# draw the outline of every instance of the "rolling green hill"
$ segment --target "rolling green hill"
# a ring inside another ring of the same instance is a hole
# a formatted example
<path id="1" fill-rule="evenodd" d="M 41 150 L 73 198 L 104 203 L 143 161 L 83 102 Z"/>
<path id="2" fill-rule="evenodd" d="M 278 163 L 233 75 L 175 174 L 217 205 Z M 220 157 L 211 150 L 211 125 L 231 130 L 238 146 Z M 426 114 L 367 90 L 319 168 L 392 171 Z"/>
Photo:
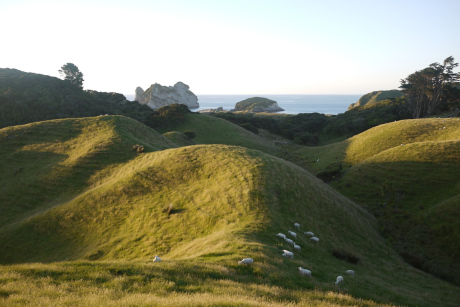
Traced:
<path id="1" fill-rule="evenodd" d="M 460 187 L 460 122 L 459 118 L 443 119 L 433 119 L 405 120 L 378 126 L 342 142 L 315 148 L 306 148 L 293 153 L 292 159 L 298 162 L 316 174 L 335 169 L 341 164 L 343 169 L 341 178 L 330 183 L 331 185 L 346 196 L 367 207 L 377 216 L 382 224 L 382 231 L 394 244 L 400 253 L 412 264 L 431 273 L 459 284 L 460 242 L 457 237 L 460 230 L 458 218 Z M 456 218 L 445 218 L 449 213 L 456 213 Z"/>
<path id="2" fill-rule="evenodd" d="M 1 164 L 0 175 L 2 189 L 0 238 L 0 305 L 52 305 L 61 304 L 102 305 L 216 305 L 281 306 L 298 305 L 331 306 L 343 305 L 374 306 L 376 302 L 424 306 L 445 305 L 457 306 L 459 302 L 458 288 L 413 268 L 405 263 L 378 234 L 378 223 L 373 216 L 305 170 L 291 163 L 258 150 L 228 145 L 199 145 L 176 148 L 174 144 L 153 130 L 131 119 L 117 116 L 103 116 L 93 118 L 58 120 L 0 129 L 0 158 L 8 163 Z M 303 249 L 291 260 L 281 256 L 282 250 L 293 248 L 274 234 L 294 229 L 295 221 L 301 224 L 296 241 Z M 207 117 L 189 116 L 183 127 L 190 125 L 203 143 L 217 137 L 219 130 L 205 135 L 205 127 L 191 124 L 197 117 L 206 122 Z M 254 265 L 246 267 L 236 263 L 244 257 L 254 257 Z M 303 277 L 298 274 L 298 266 L 310 269 L 313 277 Z M 315 245 L 303 231 L 313 231 L 320 241 Z M 333 282 L 338 275 L 344 275 L 345 283 L 336 287 Z M 134 144 L 144 145 L 146 151 L 139 153 L 131 149 Z M 159 254 L 164 262 L 152 263 L 151 258 Z M 346 269 L 355 269 L 355 277 L 345 276 Z M 256 146 L 270 150 L 261 140 Z M 242 142 L 238 135 L 229 141 Z"/>
<path id="3" fill-rule="evenodd" d="M 194 139 L 198 144 L 222 144 L 240 146 L 261 151 L 275 155 L 278 153 L 279 149 L 273 142 L 266 140 L 247 130 L 239 126 L 222 119 L 202 114 L 187 114 L 185 120 L 180 124 L 173 127 L 172 130 L 181 131 L 179 132 L 191 131 L 195 132 L 196 136 Z"/>

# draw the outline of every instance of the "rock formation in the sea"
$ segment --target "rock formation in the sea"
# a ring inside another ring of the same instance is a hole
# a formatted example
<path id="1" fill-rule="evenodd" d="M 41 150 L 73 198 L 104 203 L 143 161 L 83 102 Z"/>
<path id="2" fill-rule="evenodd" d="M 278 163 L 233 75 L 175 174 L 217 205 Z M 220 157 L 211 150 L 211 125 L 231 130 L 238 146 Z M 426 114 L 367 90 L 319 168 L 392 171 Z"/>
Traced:
<path id="1" fill-rule="evenodd" d="M 236 111 L 257 112 L 274 112 L 285 111 L 278 104 L 276 101 L 265 98 L 259 97 L 252 97 L 254 98 L 249 98 L 242 101 L 236 103 L 235 108 L 230 111 Z"/>
<path id="2" fill-rule="evenodd" d="M 348 110 L 350 110 L 355 107 L 363 106 L 366 104 L 370 104 L 383 100 L 392 98 L 396 98 L 400 97 L 404 95 L 401 91 L 397 90 L 386 90 L 384 91 L 376 91 L 363 95 L 356 103 L 352 103 L 348 108 Z"/>
<path id="3" fill-rule="evenodd" d="M 146 104 L 153 109 L 157 109 L 164 106 L 176 103 L 183 104 L 191 108 L 198 108 L 199 106 L 198 99 L 196 95 L 189 90 L 189 86 L 181 82 L 177 82 L 174 86 L 163 86 L 157 83 L 153 84 L 145 91 L 140 87 L 137 87 L 135 93 L 135 100 L 142 104 Z"/>

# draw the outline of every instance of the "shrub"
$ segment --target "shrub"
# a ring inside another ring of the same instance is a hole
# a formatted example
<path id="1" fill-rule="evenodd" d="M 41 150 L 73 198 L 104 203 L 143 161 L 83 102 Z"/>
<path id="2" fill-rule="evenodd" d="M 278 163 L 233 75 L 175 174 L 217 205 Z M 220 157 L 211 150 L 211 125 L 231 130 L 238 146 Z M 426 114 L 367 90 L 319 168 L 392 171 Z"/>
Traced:
<path id="1" fill-rule="evenodd" d="M 133 146 L 132 149 L 138 152 L 138 153 L 143 152 L 144 152 L 144 146 L 142 145 L 137 144 Z"/>

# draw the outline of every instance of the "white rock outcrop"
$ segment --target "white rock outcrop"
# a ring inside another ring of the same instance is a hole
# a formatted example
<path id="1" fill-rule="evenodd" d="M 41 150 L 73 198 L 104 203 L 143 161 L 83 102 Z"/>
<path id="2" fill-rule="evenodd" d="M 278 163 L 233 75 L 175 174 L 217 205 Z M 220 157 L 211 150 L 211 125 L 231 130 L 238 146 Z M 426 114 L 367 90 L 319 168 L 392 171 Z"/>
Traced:
<path id="1" fill-rule="evenodd" d="M 177 103 L 186 105 L 190 109 L 199 107 L 198 99 L 196 95 L 189 90 L 189 86 L 181 82 L 177 82 L 174 86 L 163 86 L 157 83 L 153 84 L 145 91 L 140 87 L 137 87 L 135 91 L 135 100 L 142 104 L 146 104 L 153 109 L 157 109 L 167 105 Z"/>

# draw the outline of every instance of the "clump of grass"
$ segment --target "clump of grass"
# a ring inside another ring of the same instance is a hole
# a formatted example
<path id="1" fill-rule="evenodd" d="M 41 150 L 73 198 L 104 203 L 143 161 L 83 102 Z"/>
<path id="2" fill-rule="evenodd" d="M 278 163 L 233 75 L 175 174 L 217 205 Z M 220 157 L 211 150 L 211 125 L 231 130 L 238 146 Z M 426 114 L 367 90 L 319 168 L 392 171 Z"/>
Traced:
<path id="1" fill-rule="evenodd" d="M 133 146 L 132 149 L 138 152 L 138 153 L 143 152 L 144 152 L 144 146 L 142 145 L 137 144 Z"/>
<path id="2" fill-rule="evenodd" d="M 353 264 L 358 264 L 361 260 L 362 259 L 358 256 L 354 254 L 349 251 L 345 250 L 342 248 L 337 248 L 332 250 L 332 253 L 335 258 L 346 261 Z"/>

